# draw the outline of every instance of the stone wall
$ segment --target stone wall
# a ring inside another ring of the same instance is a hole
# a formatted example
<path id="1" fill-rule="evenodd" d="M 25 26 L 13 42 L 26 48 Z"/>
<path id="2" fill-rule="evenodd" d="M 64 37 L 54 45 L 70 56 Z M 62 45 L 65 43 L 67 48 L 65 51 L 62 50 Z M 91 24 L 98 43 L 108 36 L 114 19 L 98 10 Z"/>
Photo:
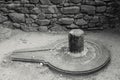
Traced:
<path id="1" fill-rule="evenodd" d="M 6 27 L 16 28 L 21 29 L 25 31 L 46 31 L 50 30 L 55 31 L 60 31 L 64 30 L 77 28 L 88 29 L 103 29 L 109 27 L 111 22 L 109 21 L 113 18 L 114 18 L 113 12 L 114 8 L 113 9 L 112 4 L 115 3 L 111 0 L 0 0 L 0 25 Z"/>

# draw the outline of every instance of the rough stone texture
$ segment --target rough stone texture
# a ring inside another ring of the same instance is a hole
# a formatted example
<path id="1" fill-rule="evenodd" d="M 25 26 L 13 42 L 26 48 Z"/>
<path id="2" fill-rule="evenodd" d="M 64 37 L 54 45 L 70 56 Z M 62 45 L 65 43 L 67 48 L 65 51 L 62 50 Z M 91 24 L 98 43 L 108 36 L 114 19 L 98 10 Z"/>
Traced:
<path id="1" fill-rule="evenodd" d="M 96 10 L 96 12 L 105 12 L 106 8 L 106 6 L 100 6 L 102 7 L 97 7 Z"/>
<path id="2" fill-rule="evenodd" d="M 52 5 L 52 3 L 48 0 L 40 0 L 41 4 L 44 5 Z"/>
<path id="3" fill-rule="evenodd" d="M 10 19 L 14 22 L 20 23 L 25 22 L 25 15 L 20 13 L 10 13 L 9 15 Z"/>
<path id="4" fill-rule="evenodd" d="M 73 7 L 65 7 L 61 9 L 61 12 L 64 14 L 74 14 L 79 13 L 80 9 L 80 8 L 75 6 Z"/>
<path id="5" fill-rule="evenodd" d="M 57 30 L 57 31 L 63 29 L 64 30 L 69 27 L 70 28 L 84 28 L 89 29 L 90 24 L 91 25 L 95 25 L 94 28 L 98 28 L 99 25 L 102 29 L 104 26 L 104 24 L 115 25 L 115 24 L 120 21 L 115 21 L 117 20 L 117 16 L 114 14 L 117 12 L 117 15 L 119 11 L 114 12 L 117 10 L 115 6 L 115 2 L 111 0 L 16 0 L 9 0 L 11 1 L 6 0 L 2 0 L 2 2 L 0 2 L 0 25 L 3 25 L 4 27 L 17 28 L 27 31 L 32 31 L 33 28 L 33 31 L 42 31 L 37 27 L 39 26 L 43 26 L 43 32 L 45 28 L 45 32 L 47 29 L 48 31 L 52 28 L 53 30 Z M 60 26 L 59 27 L 54 26 L 56 25 Z M 44 26 L 47 26 L 48 28 L 44 27 Z M 58 30 L 56 29 L 58 28 Z M 63 28 L 60 28 L 61 27 Z"/>
<path id="6" fill-rule="evenodd" d="M 74 20 L 73 18 L 62 18 L 60 19 L 59 20 L 60 24 L 71 24 L 75 21 Z"/>
<path id="7" fill-rule="evenodd" d="M 60 4 L 64 2 L 66 0 L 49 0 L 54 4 Z"/>
<path id="8" fill-rule="evenodd" d="M 77 25 L 82 26 L 87 24 L 87 22 L 83 19 L 78 19 L 76 22 Z"/>
<path id="9" fill-rule="evenodd" d="M 70 24 L 72 25 L 67 26 L 67 28 L 72 29 L 78 29 L 80 27 L 74 24 Z"/>
<path id="10" fill-rule="evenodd" d="M 81 0 L 69 0 L 72 2 L 76 4 L 80 3 L 81 2 L 83 1 Z"/>
<path id="11" fill-rule="evenodd" d="M 43 32 L 47 32 L 48 31 L 48 27 L 46 26 L 41 26 L 37 29 L 39 29 L 39 31 Z"/>
<path id="12" fill-rule="evenodd" d="M 36 23 L 42 26 L 44 26 L 49 25 L 50 21 L 51 20 L 45 19 L 43 20 L 37 20 Z"/>
<path id="13" fill-rule="evenodd" d="M 0 23 L 1 23 L 7 20 L 7 17 L 6 17 L 2 15 L 0 15 Z"/>
<path id="14" fill-rule="evenodd" d="M 86 13 L 89 14 L 95 14 L 95 6 L 86 5 L 82 5 L 81 7 L 81 11 Z"/>
<path id="15" fill-rule="evenodd" d="M 30 3 L 38 3 L 40 1 L 38 0 L 30 0 Z"/>

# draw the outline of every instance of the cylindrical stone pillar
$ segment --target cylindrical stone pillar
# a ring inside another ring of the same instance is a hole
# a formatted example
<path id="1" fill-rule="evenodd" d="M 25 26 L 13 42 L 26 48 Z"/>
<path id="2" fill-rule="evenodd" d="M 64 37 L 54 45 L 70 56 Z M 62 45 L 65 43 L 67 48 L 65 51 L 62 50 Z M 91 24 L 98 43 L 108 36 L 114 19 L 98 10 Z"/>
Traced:
<path id="1" fill-rule="evenodd" d="M 79 53 L 84 50 L 84 31 L 83 31 L 79 29 L 74 29 L 70 31 L 68 36 L 69 40 L 69 51 L 72 53 Z"/>

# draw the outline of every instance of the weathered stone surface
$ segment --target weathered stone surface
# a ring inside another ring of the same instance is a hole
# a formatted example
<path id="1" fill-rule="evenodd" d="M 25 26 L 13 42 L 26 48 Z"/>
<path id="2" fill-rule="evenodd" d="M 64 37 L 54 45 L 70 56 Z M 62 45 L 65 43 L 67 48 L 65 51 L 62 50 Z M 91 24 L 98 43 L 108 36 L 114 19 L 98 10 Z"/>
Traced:
<path id="1" fill-rule="evenodd" d="M 10 9 L 15 9 L 16 7 L 20 7 L 20 4 L 10 3 L 12 4 L 7 4 L 7 8 Z"/>
<path id="2" fill-rule="evenodd" d="M 38 20 L 35 22 L 39 25 L 44 26 L 49 25 L 50 21 L 51 20 L 45 19 L 43 20 Z"/>
<path id="3" fill-rule="evenodd" d="M 21 0 L 21 3 L 29 3 L 29 0 Z"/>
<path id="4" fill-rule="evenodd" d="M 88 26 L 90 28 L 92 28 L 96 26 L 95 23 L 89 23 Z"/>
<path id="5" fill-rule="evenodd" d="M 57 25 L 59 24 L 56 24 L 52 25 L 53 26 L 49 29 L 52 31 L 66 31 L 66 30 L 65 26 Z"/>
<path id="6" fill-rule="evenodd" d="M 25 14 L 29 13 L 29 12 L 28 8 L 24 7 L 18 7 L 14 9 L 16 12 L 21 13 L 25 13 Z"/>
<path id="7" fill-rule="evenodd" d="M 9 15 L 10 19 L 14 22 L 20 23 L 25 22 L 25 15 L 20 13 L 10 13 Z"/>
<path id="8" fill-rule="evenodd" d="M 95 6 L 85 5 L 81 5 L 81 11 L 89 14 L 95 14 Z"/>
<path id="9" fill-rule="evenodd" d="M 39 0 L 29 0 L 31 4 L 32 3 L 39 3 Z"/>
<path id="10" fill-rule="evenodd" d="M 2 23 L 3 25 L 3 27 L 9 28 L 13 28 L 13 24 L 12 26 L 13 23 L 10 21 L 6 21 Z"/>
<path id="11" fill-rule="evenodd" d="M 75 21 L 74 20 L 73 18 L 62 18 L 60 19 L 59 20 L 60 24 L 71 24 Z"/>
<path id="12" fill-rule="evenodd" d="M 50 19 L 52 18 L 52 14 L 45 14 L 45 18 Z"/>
<path id="13" fill-rule="evenodd" d="M 100 16 L 100 21 L 101 23 L 105 23 L 107 21 L 107 17 L 105 16 Z"/>
<path id="14" fill-rule="evenodd" d="M 35 21 L 31 18 L 26 18 L 26 23 L 29 23 L 27 24 L 32 23 Z"/>
<path id="15" fill-rule="evenodd" d="M 71 29 L 75 29 L 80 27 L 74 24 L 70 24 L 72 25 L 67 26 L 67 28 Z"/>
<path id="16" fill-rule="evenodd" d="M 44 5 L 52 5 L 52 3 L 48 0 L 40 0 L 41 4 Z"/>
<path id="17" fill-rule="evenodd" d="M 37 15 L 30 14 L 32 15 L 29 16 L 33 19 L 37 19 L 38 18 Z"/>
<path id="18" fill-rule="evenodd" d="M 34 4 L 33 4 L 24 4 L 24 7 L 29 8 L 27 9 L 31 10 L 36 7 L 35 6 Z"/>
<path id="19" fill-rule="evenodd" d="M 106 6 L 101 6 L 96 8 L 96 12 L 105 12 L 106 10 Z"/>
<path id="20" fill-rule="evenodd" d="M 61 4 L 66 0 L 49 0 L 54 4 Z"/>
<path id="21" fill-rule="evenodd" d="M 96 5 L 99 6 L 103 6 L 107 4 L 102 0 L 95 0 Z"/>
<path id="22" fill-rule="evenodd" d="M 0 23 L 1 23 L 7 20 L 8 18 L 2 15 L 0 15 Z"/>
<path id="23" fill-rule="evenodd" d="M 95 1 L 93 0 L 83 0 L 84 3 L 88 5 L 95 5 Z"/>
<path id="24" fill-rule="evenodd" d="M 89 22 L 87 22 L 83 19 L 79 19 L 75 22 L 76 24 L 77 25 L 82 26 L 87 24 Z"/>
<path id="25" fill-rule="evenodd" d="M 42 12 L 46 13 L 47 14 L 59 13 L 58 12 L 58 10 L 56 6 L 54 5 L 50 6 L 47 6 L 43 8 L 42 7 Z"/>
<path id="26" fill-rule="evenodd" d="M 27 32 L 31 31 L 29 32 L 33 31 L 31 32 L 36 31 L 37 31 L 38 28 L 36 27 L 31 27 L 31 25 L 27 25 L 23 23 L 21 23 L 21 29 Z"/>
<path id="27" fill-rule="evenodd" d="M 92 19 L 93 17 L 94 16 L 85 15 L 84 18 L 84 20 L 88 20 L 88 21 Z"/>
<path id="28" fill-rule="evenodd" d="M 83 18 L 84 15 L 81 13 L 79 14 L 78 14 L 73 18 L 79 19 Z"/>
<path id="29" fill-rule="evenodd" d="M 99 17 L 98 16 L 94 16 L 90 21 L 90 22 L 95 23 L 99 22 Z"/>
<path id="30" fill-rule="evenodd" d="M 46 26 L 41 26 L 37 29 L 39 29 L 39 31 L 44 32 L 48 31 L 48 27 Z"/>
<path id="31" fill-rule="evenodd" d="M 38 18 L 38 19 L 42 20 L 45 19 L 45 14 L 43 13 L 39 13 Z"/>
<path id="32" fill-rule="evenodd" d="M 20 28 L 20 24 L 16 23 L 13 23 L 13 26 L 16 28 Z"/>
<path id="33" fill-rule="evenodd" d="M 38 14 L 42 12 L 40 8 L 35 7 L 35 9 L 34 7 L 31 11 L 31 13 L 36 14 Z"/>
<path id="34" fill-rule="evenodd" d="M 74 14 L 79 13 L 80 9 L 79 7 L 75 6 L 73 7 L 65 7 L 61 9 L 61 12 L 64 14 Z"/>
<path id="35" fill-rule="evenodd" d="M 83 1 L 81 0 L 70 0 L 71 2 L 77 4 Z"/>

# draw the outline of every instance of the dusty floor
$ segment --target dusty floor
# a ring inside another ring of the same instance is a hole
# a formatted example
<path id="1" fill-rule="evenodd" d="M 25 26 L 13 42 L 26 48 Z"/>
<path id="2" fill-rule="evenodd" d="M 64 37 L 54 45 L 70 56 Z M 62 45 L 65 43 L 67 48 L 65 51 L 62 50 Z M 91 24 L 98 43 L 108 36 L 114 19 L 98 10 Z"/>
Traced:
<path id="1" fill-rule="evenodd" d="M 44 35 L 41 33 L 27 33 L 19 31 L 20 32 L 15 32 L 16 35 L 8 39 L 1 42 L 0 45 L 0 80 L 120 80 L 120 33 L 115 31 L 101 31 L 87 32 L 86 36 L 93 38 L 100 41 L 105 45 L 107 46 L 107 47 L 111 52 L 112 57 L 111 62 L 107 67 L 98 72 L 92 74 L 86 75 L 76 75 L 78 76 L 72 75 L 68 75 L 59 73 L 55 71 L 50 70 L 48 67 L 44 66 L 41 64 L 27 63 L 17 62 L 13 62 L 9 59 L 8 55 L 9 56 L 13 50 L 24 48 L 30 48 L 36 46 L 36 47 L 39 46 L 38 44 L 44 43 L 44 45 L 47 44 L 45 45 L 49 44 L 45 42 L 46 38 L 40 38 L 38 37 L 46 36 L 49 41 L 53 41 L 54 42 L 53 38 L 46 35 Z M 57 37 L 58 40 L 61 37 Z"/>

